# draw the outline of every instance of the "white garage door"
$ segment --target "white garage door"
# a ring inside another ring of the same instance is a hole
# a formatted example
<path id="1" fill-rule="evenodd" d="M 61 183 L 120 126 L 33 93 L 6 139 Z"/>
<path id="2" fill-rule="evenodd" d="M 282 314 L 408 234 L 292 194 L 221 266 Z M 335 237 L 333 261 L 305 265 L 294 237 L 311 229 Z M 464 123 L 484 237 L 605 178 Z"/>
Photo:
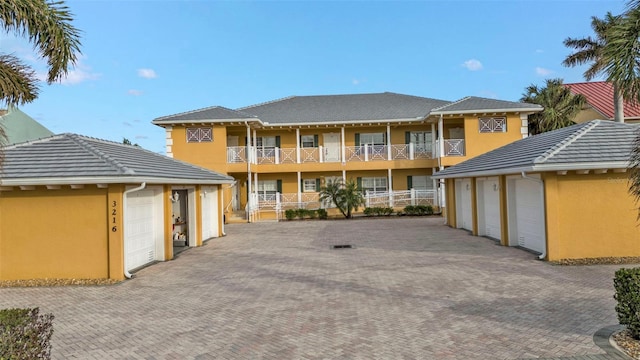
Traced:
<path id="1" fill-rule="evenodd" d="M 515 198 L 516 218 L 515 220 L 517 241 L 519 246 L 542 253 L 545 248 L 545 233 L 543 194 L 542 184 L 531 180 L 523 179 L 518 179 L 515 183 Z"/>
<path id="2" fill-rule="evenodd" d="M 149 189 L 144 189 L 126 195 L 126 207 L 124 210 L 124 227 L 125 235 L 124 242 L 125 246 L 126 266 L 127 271 L 140 267 L 149 263 L 156 259 L 156 242 L 158 230 L 156 226 L 157 222 L 155 218 L 156 211 L 154 191 Z"/>
<path id="3" fill-rule="evenodd" d="M 202 239 L 205 240 L 218 236 L 218 195 L 216 187 L 202 187 Z"/>
<path id="4" fill-rule="evenodd" d="M 456 205 L 457 228 L 461 228 L 472 231 L 472 224 L 471 197 L 470 179 L 455 179 Z"/>
<path id="5" fill-rule="evenodd" d="M 487 236 L 499 240 L 501 239 L 500 197 L 499 184 L 498 178 L 489 178 L 489 179 L 478 181 L 478 231 L 480 236 Z"/>

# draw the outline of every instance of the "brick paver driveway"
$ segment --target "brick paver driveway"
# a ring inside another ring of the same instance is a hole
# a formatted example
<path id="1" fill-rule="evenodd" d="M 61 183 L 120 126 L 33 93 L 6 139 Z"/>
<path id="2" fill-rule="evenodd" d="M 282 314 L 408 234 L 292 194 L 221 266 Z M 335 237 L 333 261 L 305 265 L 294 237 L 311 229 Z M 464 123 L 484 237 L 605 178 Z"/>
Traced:
<path id="1" fill-rule="evenodd" d="M 56 315 L 52 357 L 59 359 L 189 359 L 508 359 L 603 354 L 591 338 L 603 326 L 616 324 L 612 285 L 613 272 L 620 266 L 555 266 L 536 260 L 534 255 L 522 250 L 497 246 L 493 241 L 443 226 L 440 218 L 387 218 L 373 219 L 246 224 L 227 226 L 228 236 L 210 241 L 203 247 L 184 252 L 175 260 L 139 270 L 134 279 L 115 286 L 0 289 L 0 307 L 37 306 Z M 330 250 L 334 244 L 353 244 L 356 249 Z"/>

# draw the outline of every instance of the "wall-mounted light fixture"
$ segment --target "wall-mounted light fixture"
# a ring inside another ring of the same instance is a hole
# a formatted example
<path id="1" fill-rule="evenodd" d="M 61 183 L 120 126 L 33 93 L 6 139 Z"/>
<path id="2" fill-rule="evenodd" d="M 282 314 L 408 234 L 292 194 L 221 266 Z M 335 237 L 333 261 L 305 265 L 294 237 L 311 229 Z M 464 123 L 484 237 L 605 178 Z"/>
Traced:
<path id="1" fill-rule="evenodd" d="M 174 194 L 169 196 L 170 200 L 175 203 L 179 201 L 179 193 L 175 192 L 174 193 Z"/>
<path id="2" fill-rule="evenodd" d="M 498 191 L 499 189 L 499 185 L 494 183 L 493 185 L 493 189 L 494 191 Z"/>

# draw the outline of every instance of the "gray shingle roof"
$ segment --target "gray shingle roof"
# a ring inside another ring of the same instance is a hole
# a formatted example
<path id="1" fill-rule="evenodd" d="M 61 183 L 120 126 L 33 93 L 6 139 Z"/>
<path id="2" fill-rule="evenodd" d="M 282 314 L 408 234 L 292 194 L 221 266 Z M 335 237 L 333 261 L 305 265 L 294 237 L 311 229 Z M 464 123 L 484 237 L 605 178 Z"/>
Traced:
<path id="1" fill-rule="evenodd" d="M 540 111 L 543 109 L 540 105 L 527 103 L 506 101 L 479 97 L 470 96 L 445 105 L 435 109 L 433 109 L 432 114 L 445 113 L 451 113 L 475 111 L 481 112 L 482 111 L 500 111 L 498 110 L 524 111 L 528 110 L 533 111 Z"/>
<path id="2" fill-rule="evenodd" d="M 625 168 L 628 163 L 634 139 L 640 135 L 640 126 L 629 124 L 625 124 L 604 120 L 595 120 L 588 122 L 537 135 L 520 140 L 476 157 L 436 173 L 434 177 L 441 178 L 482 176 L 515 173 L 522 171 L 548 171 L 609 168 Z"/>
<path id="3" fill-rule="evenodd" d="M 255 115 L 248 114 L 243 112 L 234 110 L 219 106 L 210 107 L 167 116 L 159 117 L 153 120 L 152 123 L 157 124 L 169 123 L 182 121 L 189 122 L 191 121 L 196 122 L 206 121 L 227 120 L 225 121 L 233 120 L 237 120 L 255 118 Z"/>
<path id="4" fill-rule="evenodd" d="M 243 112 L 254 114 L 264 122 L 271 124 L 289 124 L 304 123 L 333 122 L 370 121 L 402 119 L 414 119 L 426 117 L 433 108 L 449 103 L 449 101 L 387 92 L 383 93 L 339 95 L 295 96 L 237 109 Z"/>
<path id="5" fill-rule="evenodd" d="M 144 182 L 162 184 L 184 183 L 195 184 L 216 184 L 233 182 L 230 177 L 137 147 L 73 134 L 61 134 L 35 141 L 4 147 L 5 160 L 0 172 L 0 185 L 84 184 L 97 183 L 137 183 Z"/>

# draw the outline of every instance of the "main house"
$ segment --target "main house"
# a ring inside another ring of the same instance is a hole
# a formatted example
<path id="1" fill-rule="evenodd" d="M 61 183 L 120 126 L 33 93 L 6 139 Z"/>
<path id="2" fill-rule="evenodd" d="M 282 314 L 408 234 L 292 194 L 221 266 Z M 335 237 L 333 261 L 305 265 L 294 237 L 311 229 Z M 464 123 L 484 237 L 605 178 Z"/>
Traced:
<path id="1" fill-rule="evenodd" d="M 527 136 L 527 115 L 543 110 L 539 105 L 475 97 L 466 97 L 455 102 L 386 92 L 368 94 L 308 96 L 294 96 L 236 109 L 215 106 L 157 118 L 152 123 L 166 129 L 166 155 L 234 177 L 235 185 L 225 193 L 225 212 L 228 217 L 239 216 L 250 221 L 279 218 L 285 208 L 320 207 L 318 192 L 321 186 L 331 179 L 355 180 L 366 193 L 367 205 L 401 207 L 411 204 L 432 204 L 440 207 L 442 197 L 436 182 L 431 176 L 435 172 Z"/>

